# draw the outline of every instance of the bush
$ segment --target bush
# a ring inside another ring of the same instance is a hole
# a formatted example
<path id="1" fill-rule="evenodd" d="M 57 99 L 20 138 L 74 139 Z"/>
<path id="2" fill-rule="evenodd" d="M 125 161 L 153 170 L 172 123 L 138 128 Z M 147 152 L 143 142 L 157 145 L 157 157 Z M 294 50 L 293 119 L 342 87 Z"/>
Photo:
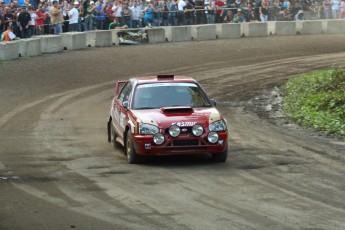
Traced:
<path id="1" fill-rule="evenodd" d="M 284 111 L 287 117 L 295 121 L 301 125 L 312 127 L 318 130 L 321 130 L 336 134 L 345 135 L 345 68 L 337 68 L 334 69 L 306 74 L 297 76 L 288 81 L 284 87 L 283 85 L 284 99 Z"/>

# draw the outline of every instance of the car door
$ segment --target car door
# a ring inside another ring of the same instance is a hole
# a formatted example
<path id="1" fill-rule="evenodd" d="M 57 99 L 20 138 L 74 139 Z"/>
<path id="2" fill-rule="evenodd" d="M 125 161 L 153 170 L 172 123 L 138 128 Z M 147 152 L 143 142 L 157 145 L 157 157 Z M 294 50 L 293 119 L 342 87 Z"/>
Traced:
<path id="1" fill-rule="evenodd" d="M 131 82 L 127 82 L 123 87 L 120 92 L 114 104 L 115 108 L 114 109 L 114 115 L 113 119 L 115 120 L 114 125 L 115 125 L 115 129 L 117 133 L 122 140 L 124 140 L 124 134 L 127 122 L 127 116 L 128 108 L 130 100 L 132 93 L 133 85 Z"/>

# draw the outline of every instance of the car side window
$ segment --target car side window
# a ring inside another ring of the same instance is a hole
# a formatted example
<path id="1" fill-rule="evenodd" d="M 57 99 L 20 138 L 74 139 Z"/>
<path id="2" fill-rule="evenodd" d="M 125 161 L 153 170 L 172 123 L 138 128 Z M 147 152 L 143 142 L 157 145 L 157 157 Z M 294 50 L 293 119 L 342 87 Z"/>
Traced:
<path id="1" fill-rule="evenodd" d="M 127 82 L 127 83 L 122 89 L 118 97 L 119 102 L 122 103 L 124 101 L 128 101 L 130 95 L 132 90 L 132 84 L 129 82 Z"/>

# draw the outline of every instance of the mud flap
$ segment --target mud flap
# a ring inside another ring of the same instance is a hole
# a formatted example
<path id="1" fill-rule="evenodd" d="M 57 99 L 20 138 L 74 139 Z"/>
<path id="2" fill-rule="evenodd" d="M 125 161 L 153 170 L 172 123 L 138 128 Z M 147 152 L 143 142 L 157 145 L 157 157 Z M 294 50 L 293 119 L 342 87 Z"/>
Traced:
<path id="1" fill-rule="evenodd" d="M 109 144 L 111 141 L 111 120 L 109 119 L 108 123 L 107 121 L 107 125 L 108 139 Z"/>

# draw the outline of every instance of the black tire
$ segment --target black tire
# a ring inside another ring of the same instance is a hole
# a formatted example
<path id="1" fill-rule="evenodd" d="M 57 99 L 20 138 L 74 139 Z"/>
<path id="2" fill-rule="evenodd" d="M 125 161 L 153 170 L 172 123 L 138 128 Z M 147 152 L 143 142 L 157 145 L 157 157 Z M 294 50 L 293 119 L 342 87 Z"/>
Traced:
<path id="1" fill-rule="evenodd" d="M 223 152 L 219 153 L 214 153 L 212 154 L 212 158 L 214 162 L 225 162 L 227 158 L 228 154 L 228 147 L 226 147 L 226 148 Z"/>
<path id="2" fill-rule="evenodd" d="M 127 160 L 129 164 L 136 164 L 140 163 L 140 157 L 135 151 L 132 140 L 131 136 L 131 132 L 129 129 L 126 134 L 126 136 L 125 151 L 127 156 Z"/>

